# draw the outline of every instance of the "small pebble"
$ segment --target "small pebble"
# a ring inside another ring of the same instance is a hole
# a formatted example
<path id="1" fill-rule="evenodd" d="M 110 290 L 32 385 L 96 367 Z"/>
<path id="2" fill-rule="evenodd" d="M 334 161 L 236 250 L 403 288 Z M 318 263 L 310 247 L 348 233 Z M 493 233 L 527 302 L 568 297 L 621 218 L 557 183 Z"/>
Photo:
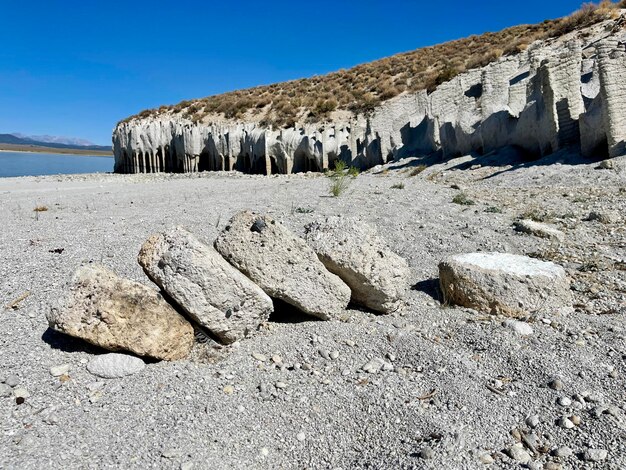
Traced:
<path id="1" fill-rule="evenodd" d="M 11 387 L 17 387 L 15 386 L 19 385 L 20 381 L 19 377 L 15 375 L 11 375 L 7 377 L 5 381 L 6 385 L 10 386 Z"/>
<path id="2" fill-rule="evenodd" d="M 282 362 L 282 357 L 279 355 L 273 355 L 271 359 L 273 363 L 277 364 L 281 364 Z"/>
<path id="3" fill-rule="evenodd" d="M 531 415 L 533 416 L 528 416 L 525 421 L 526 424 L 531 428 L 535 428 L 539 425 L 540 421 L 539 416 L 535 415 Z"/>
<path id="4" fill-rule="evenodd" d="M 567 458 L 574 454 L 571 448 L 567 446 L 562 446 L 557 448 L 552 451 L 552 455 L 556 457 L 563 458 Z"/>
<path id="5" fill-rule="evenodd" d="M 335 350 L 330 353 L 330 357 L 332 360 L 336 360 L 339 356 L 339 352 Z"/>
<path id="6" fill-rule="evenodd" d="M 563 470 L 563 468 L 561 464 L 560 463 L 549 461 L 551 462 L 547 462 L 544 467 L 544 470 Z"/>
<path id="7" fill-rule="evenodd" d="M 51 367 L 49 371 L 52 376 L 55 377 L 59 377 L 63 375 L 68 373 L 70 369 L 70 364 L 61 364 L 63 365 L 55 366 Z"/>
<path id="8" fill-rule="evenodd" d="M 233 386 L 231 385 L 226 385 L 223 389 L 223 391 L 224 393 L 229 395 L 233 394 L 235 390 Z"/>
<path id="9" fill-rule="evenodd" d="M 283 389 L 287 388 L 287 384 L 283 382 L 280 381 L 275 383 L 275 387 L 278 389 Z"/>
<path id="10" fill-rule="evenodd" d="M 329 354 L 328 351 L 321 349 L 318 351 L 321 357 L 327 360 L 331 359 Z"/>
<path id="11" fill-rule="evenodd" d="M 192 461 L 188 461 L 181 464 L 180 469 L 183 470 L 192 470 L 194 466 L 194 464 Z"/>
<path id="12" fill-rule="evenodd" d="M 486 465 L 489 465 L 494 463 L 495 461 L 493 457 L 489 454 L 487 453 L 483 453 L 485 454 L 481 454 L 479 458 L 480 462 Z"/>
<path id="13" fill-rule="evenodd" d="M 591 462 L 596 462 L 601 461 L 606 459 L 608 455 L 607 451 L 603 449 L 586 449 L 582 454 L 583 460 Z"/>
<path id="14" fill-rule="evenodd" d="M 253 358 L 261 362 L 263 362 L 267 361 L 267 357 L 265 355 L 255 352 L 253 352 L 252 355 Z"/>
<path id="15" fill-rule="evenodd" d="M 570 398 L 566 397 L 560 397 L 557 401 L 558 405 L 565 407 L 567 407 L 571 405 L 572 404 L 572 400 Z"/>
<path id="16" fill-rule="evenodd" d="M 571 429 L 575 427 L 574 423 L 567 417 L 564 416 L 559 419 L 557 423 L 559 427 L 561 427 L 565 429 Z"/>
<path id="17" fill-rule="evenodd" d="M 0 384 L 0 397 L 8 397 L 12 395 L 12 388 L 8 385 L 4 384 Z"/>
<path id="18" fill-rule="evenodd" d="M 306 437 L 304 433 L 302 432 L 301 432 L 296 435 L 296 439 L 301 442 L 303 442 L 304 441 Z"/>
<path id="19" fill-rule="evenodd" d="M 581 423 L 581 418 L 577 415 L 572 415 L 569 419 L 574 425 L 579 426 Z"/>
<path id="20" fill-rule="evenodd" d="M 533 459 L 527 451 L 526 451 L 521 443 L 518 443 L 508 448 L 507 452 L 510 457 L 514 460 L 523 464 L 529 463 Z"/>
<path id="21" fill-rule="evenodd" d="M 260 449 L 260 452 L 262 456 L 267 456 L 269 455 L 269 451 L 266 447 Z"/>
<path id="22" fill-rule="evenodd" d="M 428 447 L 424 447 L 420 452 L 420 457 L 423 459 L 428 460 L 433 458 L 434 456 L 434 452 L 432 448 Z"/>
<path id="23" fill-rule="evenodd" d="M 553 380 L 548 384 L 551 389 L 559 391 L 563 390 L 564 386 L 562 380 L 557 378 Z"/>
<path id="24" fill-rule="evenodd" d="M 534 331 L 532 327 L 528 323 L 515 320 L 505 320 L 504 325 L 516 333 L 521 336 L 528 336 L 532 335 Z"/>

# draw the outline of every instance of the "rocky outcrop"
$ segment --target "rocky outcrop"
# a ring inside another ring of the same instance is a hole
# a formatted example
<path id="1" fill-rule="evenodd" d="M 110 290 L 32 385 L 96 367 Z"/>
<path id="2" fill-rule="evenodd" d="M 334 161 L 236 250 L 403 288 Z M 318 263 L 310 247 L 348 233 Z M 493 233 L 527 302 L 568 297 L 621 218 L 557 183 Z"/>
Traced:
<path id="1" fill-rule="evenodd" d="M 621 28 L 612 34 L 597 28 L 588 34 L 572 34 L 557 40 L 538 41 L 520 54 L 503 58 L 485 67 L 468 71 L 441 85 L 433 92 L 406 93 L 386 101 L 369 114 L 335 113 L 329 122 L 297 123 L 293 128 L 277 129 L 252 120 L 243 121 L 230 120 L 216 116 L 196 124 L 177 115 L 168 114 L 120 123 L 112 134 L 116 172 L 128 173 L 165 171 L 176 172 L 215 170 L 236 170 L 259 174 L 323 171 L 338 159 L 364 169 L 395 159 L 438 152 L 447 157 L 475 152 L 484 153 L 506 146 L 517 146 L 530 155 L 542 156 L 566 147 L 579 147 L 586 156 L 614 156 L 626 153 L 626 51 L 626 36 Z"/>
<path id="2" fill-rule="evenodd" d="M 337 318 L 350 302 L 350 289 L 341 279 L 327 270 L 304 240 L 296 236 L 285 227 L 268 216 L 263 216 L 247 210 L 234 215 L 215 241 L 215 248 L 225 259 L 247 276 L 270 296 L 282 300 L 305 313 L 325 320 Z"/>
<path id="3" fill-rule="evenodd" d="M 515 317 L 540 312 L 546 312 L 571 306 L 571 295 L 567 276 L 563 268 L 551 262 L 546 262 L 523 256 L 504 253 L 469 253 L 450 257 L 439 264 L 440 285 L 446 303 L 460 305 L 493 314 L 501 314 Z"/>
<path id="4" fill-rule="evenodd" d="M 160 287 L 193 319 L 225 343 L 230 343 L 243 338 L 257 330 L 261 323 L 265 322 L 273 310 L 272 301 L 262 290 L 222 258 L 213 247 L 205 245 L 193 235 L 181 227 L 177 227 L 152 236 L 143 244 L 138 257 L 138 261 L 150 279 Z"/>
<path id="5" fill-rule="evenodd" d="M 383 313 L 392 313 L 400 307 L 409 285 L 410 270 L 406 261 L 388 249 L 373 227 L 352 218 L 342 217 L 331 217 L 307 225 L 305 240 L 311 246 L 327 269 L 341 278 L 351 289 L 353 302 Z"/>
<path id="6" fill-rule="evenodd" d="M 174 360 L 186 357 L 191 350 L 194 334 L 192 326 L 168 304 L 158 292 L 139 283 L 119 277 L 104 267 L 91 265 L 79 268 L 72 279 L 68 294 L 54 306 L 48 314 L 49 326 L 58 331 L 84 340 L 90 343 L 112 351 L 129 351 L 138 355 L 159 359 Z"/>

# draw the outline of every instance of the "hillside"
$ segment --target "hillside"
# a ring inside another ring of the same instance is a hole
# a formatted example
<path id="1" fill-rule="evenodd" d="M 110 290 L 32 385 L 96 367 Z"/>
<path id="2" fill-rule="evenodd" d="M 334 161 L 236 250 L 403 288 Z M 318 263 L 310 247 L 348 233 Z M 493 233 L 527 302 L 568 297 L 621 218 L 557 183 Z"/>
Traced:
<path id="1" fill-rule="evenodd" d="M 589 3 L 568 17 L 545 21 L 539 24 L 515 26 L 496 33 L 488 33 L 415 50 L 326 75 L 263 86 L 182 102 L 175 105 L 146 110 L 128 118 L 123 123 L 133 119 L 167 115 L 183 117 L 194 122 L 203 122 L 212 117 L 219 116 L 226 118 L 251 120 L 279 127 L 291 127 L 298 121 L 318 122 L 328 118 L 331 112 L 338 110 L 357 112 L 371 111 L 379 104 L 404 92 L 432 91 L 439 85 L 465 71 L 482 67 L 504 56 L 509 56 L 524 50 L 534 41 L 557 37 L 611 18 L 615 18 L 620 8 L 626 8 L 626 0 L 619 3 L 604 1 L 598 6 Z"/>
<path id="2" fill-rule="evenodd" d="M 86 154 L 111 155 L 111 147 L 107 146 L 91 145 L 79 145 L 45 141 L 40 141 L 25 137 L 18 136 L 13 134 L 0 134 L 0 149 L 4 150 L 19 151 L 50 152 L 81 154 Z"/>

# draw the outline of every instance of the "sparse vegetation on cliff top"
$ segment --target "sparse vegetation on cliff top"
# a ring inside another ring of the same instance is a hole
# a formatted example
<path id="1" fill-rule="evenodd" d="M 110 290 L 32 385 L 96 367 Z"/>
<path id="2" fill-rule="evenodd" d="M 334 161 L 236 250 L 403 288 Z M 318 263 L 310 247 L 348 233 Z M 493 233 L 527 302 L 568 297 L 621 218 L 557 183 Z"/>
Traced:
<path id="1" fill-rule="evenodd" d="M 245 89 L 153 109 L 145 110 L 121 122 L 137 118 L 145 118 L 169 112 L 180 115 L 197 123 L 210 115 L 221 115 L 227 118 L 242 118 L 252 115 L 264 124 L 282 127 L 291 127 L 298 121 L 306 120 L 317 122 L 328 118 L 331 112 L 339 109 L 355 112 L 368 112 L 380 103 L 404 92 L 430 91 L 464 71 L 484 66 L 503 56 L 514 54 L 523 50 L 536 40 L 558 37 L 616 16 L 619 8 L 626 8 L 626 0 L 616 3 L 606 0 L 598 4 L 586 3 L 576 12 L 566 17 L 554 20 L 547 20 L 539 24 L 515 26 L 496 33 L 487 33 L 415 50 L 325 75 Z"/>

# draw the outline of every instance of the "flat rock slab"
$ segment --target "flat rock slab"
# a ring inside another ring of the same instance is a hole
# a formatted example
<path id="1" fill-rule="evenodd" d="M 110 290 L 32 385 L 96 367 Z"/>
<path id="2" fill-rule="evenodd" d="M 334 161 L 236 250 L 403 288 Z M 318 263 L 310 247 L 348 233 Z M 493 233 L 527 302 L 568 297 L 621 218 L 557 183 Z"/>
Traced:
<path id="1" fill-rule="evenodd" d="M 353 301 L 373 310 L 385 313 L 395 312 L 401 305 L 409 286 L 410 270 L 406 261 L 396 254 L 389 250 L 374 228 L 353 218 L 343 217 L 331 217 L 307 225 L 305 239 L 328 270 L 342 279 L 351 288 Z"/>
<path id="2" fill-rule="evenodd" d="M 236 214 L 215 241 L 215 248 L 228 261 L 264 290 L 270 296 L 284 301 L 305 313 L 323 319 L 337 318 L 347 305 L 351 295 L 349 287 L 338 277 L 328 271 L 304 240 L 296 236 L 285 227 L 268 216 L 256 214 L 250 211 L 244 211 Z"/>
<path id="3" fill-rule="evenodd" d="M 172 360 L 180 359 L 188 355 L 192 347 L 194 335 L 192 326 L 166 302 L 158 292 L 142 284 L 122 278 L 104 267 L 95 265 L 86 265 L 77 270 L 70 284 L 69 293 L 54 306 L 48 314 L 48 320 L 51 328 L 74 337 L 80 338 L 90 343 L 112 351 L 128 351 L 138 355 L 159 359 Z"/>
<path id="4" fill-rule="evenodd" d="M 143 245 L 138 256 L 138 261 L 148 276 L 160 287 L 191 317 L 225 343 L 230 343 L 242 338 L 257 330 L 260 325 L 267 320 L 273 309 L 273 303 L 264 291 L 226 261 L 222 257 L 214 248 L 203 243 L 191 233 L 179 226 L 168 231 L 151 236 Z"/>
<path id="5" fill-rule="evenodd" d="M 565 233 L 552 226 L 530 220 L 521 220 L 514 223 L 514 229 L 518 232 L 533 235 L 541 238 L 545 238 L 559 241 L 563 241 L 565 238 Z"/>
<path id="6" fill-rule="evenodd" d="M 502 253 L 470 253 L 452 256 L 439 264 L 440 285 L 446 302 L 476 309 L 487 313 L 517 316 L 533 312 L 542 312 L 571 306 L 571 295 L 569 287 L 569 281 L 563 268 L 553 263 L 538 260 L 524 256 Z"/>
<path id="7" fill-rule="evenodd" d="M 139 372 L 145 368 L 145 363 L 139 358 L 129 355 L 114 353 L 110 353 L 97 356 L 87 364 L 87 370 L 92 374 L 104 378 L 118 378 L 134 374 Z"/>

